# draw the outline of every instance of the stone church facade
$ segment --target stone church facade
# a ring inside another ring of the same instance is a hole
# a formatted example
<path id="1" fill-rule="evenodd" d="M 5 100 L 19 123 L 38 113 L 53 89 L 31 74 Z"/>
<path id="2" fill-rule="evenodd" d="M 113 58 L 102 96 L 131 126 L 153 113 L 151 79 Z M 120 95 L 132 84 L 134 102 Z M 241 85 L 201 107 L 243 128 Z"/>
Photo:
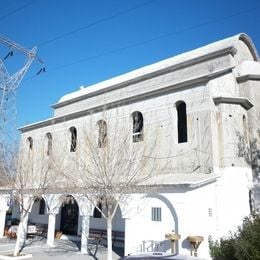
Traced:
<path id="1" fill-rule="evenodd" d="M 171 251 L 170 234 L 176 239 L 176 251 L 185 254 L 190 253 L 192 239 L 203 239 L 198 250 L 199 256 L 209 258 L 208 238 L 218 239 L 229 234 L 229 230 L 234 230 L 251 211 L 259 208 L 259 202 L 253 185 L 257 186 L 260 173 L 260 64 L 257 52 L 250 38 L 245 34 L 240 34 L 133 71 L 79 90 L 64 96 L 53 106 L 54 114 L 50 119 L 21 127 L 21 147 L 31 151 L 31 159 L 40 170 L 42 151 L 47 157 L 51 146 L 53 154 L 60 149 L 60 156 L 77 156 L 80 152 L 80 147 L 74 152 L 75 143 L 84 138 L 84 128 L 88 127 L 89 121 L 98 122 L 102 121 L 104 103 L 114 118 L 120 117 L 120 124 L 125 125 L 133 137 L 129 139 L 131 143 L 144 144 L 149 141 L 155 130 L 158 129 L 159 144 L 157 148 L 161 157 L 168 157 L 170 164 L 167 172 L 156 175 L 156 183 L 159 187 L 149 199 L 144 200 L 141 193 L 128 194 L 128 204 L 120 205 L 113 222 L 113 230 L 121 235 L 121 241 L 117 241 L 117 246 L 124 247 L 124 255 L 153 251 Z M 85 254 L 90 230 L 106 229 L 105 222 L 95 211 L 87 199 L 72 191 L 58 192 L 43 195 L 43 201 L 37 199 L 31 209 L 29 222 L 48 226 L 47 243 L 53 246 L 55 234 L 59 230 L 73 234 L 81 240 L 81 251 Z M 65 225 L 64 219 L 69 219 L 66 212 L 66 206 L 62 205 L 60 197 L 65 195 L 73 197 L 75 216 L 69 230 L 62 230 Z M 8 197 L 2 189 L 0 196 L 0 237 L 4 231 Z M 141 123 L 138 129 L 133 127 L 136 119 Z M 12 215 L 19 217 L 14 209 Z M 64 136 L 69 136 L 69 143 Z"/>

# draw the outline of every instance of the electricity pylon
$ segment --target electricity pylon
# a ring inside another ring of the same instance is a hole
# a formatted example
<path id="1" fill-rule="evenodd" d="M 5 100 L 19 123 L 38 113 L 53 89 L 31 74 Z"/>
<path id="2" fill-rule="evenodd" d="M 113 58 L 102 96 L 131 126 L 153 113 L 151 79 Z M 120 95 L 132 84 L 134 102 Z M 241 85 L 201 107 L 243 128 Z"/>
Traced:
<path id="1" fill-rule="evenodd" d="M 29 50 L 10 40 L 0 35 L 0 43 L 8 46 L 9 50 L 8 54 L 2 59 L 0 57 L 0 158 L 0 163 L 1 165 L 1 160 L 5 160 L 5 164 L 11 161 L 10 157 L 14 151 L 16 144 L 16 119 L 17 115 L 16 102 L 16 91 L 18 87 L 32 63 L 36 60 L 41 63 L 42 67 L 44 63 L 36 54 L 37 47 L 34 47 L 30 50 Z M 9 73 L 4 63 L 7 58 L 13 56 L 15 52 L 19 52 L 25 57 L 25 61 L 22 67 L 12 74 Z M 44 67 L 37 73 L 38 75 L 41 71 L 45 71 Z"/>

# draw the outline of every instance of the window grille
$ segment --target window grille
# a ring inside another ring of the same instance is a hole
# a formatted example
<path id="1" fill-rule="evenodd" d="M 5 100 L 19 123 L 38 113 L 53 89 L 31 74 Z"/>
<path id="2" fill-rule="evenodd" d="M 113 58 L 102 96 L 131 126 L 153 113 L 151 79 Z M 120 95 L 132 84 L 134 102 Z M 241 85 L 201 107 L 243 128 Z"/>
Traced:
<path id="1" fill-rule="evenodd" d="M 157 222 L 161 221 L 161 208 L 159 207 L 152 207 L 152 221 L 157 221 Z"/>

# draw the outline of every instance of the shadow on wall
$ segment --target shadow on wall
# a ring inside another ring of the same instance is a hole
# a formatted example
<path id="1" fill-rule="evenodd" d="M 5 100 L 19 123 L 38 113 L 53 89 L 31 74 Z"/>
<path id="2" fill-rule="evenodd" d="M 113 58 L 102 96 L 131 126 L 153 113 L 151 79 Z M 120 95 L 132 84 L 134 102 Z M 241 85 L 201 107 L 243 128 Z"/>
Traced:
<path id="1" fill-rule="evenodd" d="M 191 245 L 187 238 L 185 238 L 182 242 L 182 248 L 186 249 L 191 250 Z"/>

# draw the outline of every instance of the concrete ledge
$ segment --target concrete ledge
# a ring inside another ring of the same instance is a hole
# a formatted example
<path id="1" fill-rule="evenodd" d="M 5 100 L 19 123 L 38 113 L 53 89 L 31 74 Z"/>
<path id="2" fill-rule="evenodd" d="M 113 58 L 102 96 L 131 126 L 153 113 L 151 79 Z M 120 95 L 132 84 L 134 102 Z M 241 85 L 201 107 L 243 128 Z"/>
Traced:
<path id="1" fill-rule="evenodd" d="M 12 260 L 10 259 L 15 260 L 25 259 L 32 258 L 32 254 L 26 254 L 22 253 L 21 255 L 17 256 L 12 256 L 11 254 L 9 255 L 0 255 L 0 260 Z"/>
<path id="2" fill-rule="evenodd" d="M 215 97 L 213 98 L 215 105 L 218 105 L 222 103 L 238 105 L 240 105 L 246 109 L 247 110 L 248 110 L 253 107 L 253 105 L 247 98 L 241 97 L 225 97 L 219 96 L 221 97 Z"/>

